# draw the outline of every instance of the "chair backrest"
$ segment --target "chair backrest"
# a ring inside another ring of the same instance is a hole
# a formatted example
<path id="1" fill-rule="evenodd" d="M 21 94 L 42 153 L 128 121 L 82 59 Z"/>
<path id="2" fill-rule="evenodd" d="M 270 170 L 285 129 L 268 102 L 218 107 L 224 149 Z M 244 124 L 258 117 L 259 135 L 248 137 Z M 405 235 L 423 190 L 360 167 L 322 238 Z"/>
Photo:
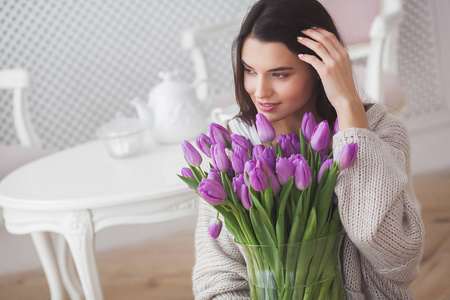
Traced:
<path id="1" fill-rule="evenodd" d="M 27 91 L 31 84 L 30 76 L 28 71 L 24 69 L 5 69 L 0 71 L 0 89 L 8 89 L 13 91 L 13 118 L 18 140 L 22 146 L 26 147 L 41 148 L 41 142 L 35 133 L 32 125 L 30 121 L 26 95 Z"/>

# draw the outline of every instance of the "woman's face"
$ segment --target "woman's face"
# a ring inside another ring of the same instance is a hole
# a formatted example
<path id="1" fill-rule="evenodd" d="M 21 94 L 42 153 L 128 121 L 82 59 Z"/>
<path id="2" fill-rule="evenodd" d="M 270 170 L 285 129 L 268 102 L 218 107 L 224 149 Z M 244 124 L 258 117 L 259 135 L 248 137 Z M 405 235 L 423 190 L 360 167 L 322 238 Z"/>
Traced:
<path id="1" fill-rule="evenodd" d="M 298 131 L 298 127 L 304 113 L 309 112 L 315 112 L 315 101 L 313 93 L 314 86 L 316 82 L 316 75 L 311 66 L 299 60 L 297 56 L 288 49 L 286 45 L 280 42 L 262 42 L 255 38 L 249 37 L 243 42 L 242 55 L 242 63 L 244 67 L 244 85 L 245 89 L 250 96 L 258 112 L 263 113 L 276 129 L 278 127 L 284 131 L 290 129 Z"/>

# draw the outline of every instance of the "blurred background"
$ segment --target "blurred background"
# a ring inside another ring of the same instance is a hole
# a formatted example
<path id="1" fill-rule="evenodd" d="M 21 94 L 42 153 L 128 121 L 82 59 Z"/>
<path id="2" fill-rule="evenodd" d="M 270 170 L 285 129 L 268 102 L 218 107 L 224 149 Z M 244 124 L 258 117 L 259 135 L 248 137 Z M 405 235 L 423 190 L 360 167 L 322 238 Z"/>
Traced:
<path id="1" fill-rule="evenodd" d="M 160 71 L 177 71 L 181 79 L 191 82 L 196 78 L 194 63 L 190 53 L 182 44 L 182 37 L 185 30 L 241 19 L 254 0 L 135 0 L 131 1 L 95 0 L 60 1 L 56 0 L 0 0 L 0 69 L 23 67 L 32 75 L 32 86 L 29 91 L 28 100 L 31 120 L 45 150 L 62 150 L 95 139 L 95 130 L 102 124 L 112 119 L 117 112 L 122 112 L 127 116 L 137 116 L 129 102 L 136 97 L 147 102 L 149 91 L 162 80 L 157 76 Z M 449 0 L 404 0 L 402 10 L 403 18 L 395 34 L 397 44 L 394 57 L 395 78 L 385 75 L 385 93 L 391 93 L 384 102 L 388 108 L 405 122 L 410 132 L 412 155 L 412 172 L 415 177 L 450 170 L 450 159 L 447 153 L 450 145 L 450 60 L 447 56 L 450 51 L 450 22 L 448 18 L 450 4 Z M 96 247 L 99 252 L 171 235 L 195 227 L 195 215 L 167 225 L 125 226 L 104 230 L 97 235 Z M 230 95 L 233 87 L 230 50 L 236 30 L 230 30 L 202 44 L 218 104 L 224 95 Z M 8 234 L 2 224 L 0 228 L 0 276 L 38 268 L 40 264 L 29 237 Z M 347 6 L 337 4 L 332 13 L 348 42 L 365 43 L 369 41 L 369 30 L 373 20 L 360 17 L 366 23 L 348 27 L 343 20 L 359 11 Z M 13 123 L 11 93 L 0 90 L 0 144 L 11 145 L 18 143 Z M 355 65 L 358 85 L 363 86 L 364 71 Z M 352 40 L 351 31 L 365 30 L 360 40 Z M 383 9 L 379 1 L 371 1 L 376 15 Z M 327 4 L 333 6 L 332 0 Z"/>

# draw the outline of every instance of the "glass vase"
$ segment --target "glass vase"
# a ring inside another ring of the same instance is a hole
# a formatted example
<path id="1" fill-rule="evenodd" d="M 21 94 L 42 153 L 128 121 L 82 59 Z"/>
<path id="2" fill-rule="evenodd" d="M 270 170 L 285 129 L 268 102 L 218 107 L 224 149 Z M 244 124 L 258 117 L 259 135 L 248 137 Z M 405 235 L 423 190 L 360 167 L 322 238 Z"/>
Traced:
<path id="1" fill-rule="evenodd" d="M 339 256 L 341 245 L 345 232 L 340 233 L 317 239 L 293 244 L 273 245 L 250 245 L 238 244 L 245 257 L 248 272 L 251 296 L 251 300 L 282 300 L 307 300 L 336 300 L 346 299 Z"/>

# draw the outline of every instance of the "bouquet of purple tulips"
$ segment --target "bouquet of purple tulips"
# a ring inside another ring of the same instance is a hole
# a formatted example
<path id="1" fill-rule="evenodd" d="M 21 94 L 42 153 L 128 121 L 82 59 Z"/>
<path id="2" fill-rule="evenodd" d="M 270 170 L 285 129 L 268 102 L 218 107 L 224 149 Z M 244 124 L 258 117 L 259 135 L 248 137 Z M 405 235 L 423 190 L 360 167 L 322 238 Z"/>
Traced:
<path id="1" fill-rule="evenodd" d="M 339 172 L 353 164 L 358 150 L 358 144 L 347 144 L 335 158 L 329 149 L 330 137 L 330 129 L 326 120 L 317 124 L 312 113 L 306 113 L 303 119 L 299 135 L 278 135 L 274 146 L 275 131 L 263 114 L 256 115 L 256 126 L 259 138 L 265 145 L 254 145 L 245 137 L 230 133 L 223 127 L 214 123 L 209 126 L 209 137 L 202 133 L 196 140 L 197 148 L 210 159 L 209 167 L 205 170 L 201 169 L 202 155 L 194 146 L 185 140 L 181 145 L 189 167 L 182 169 L 180 178 L 213 207 L 217 210 L 217 217 L 210 222 L 208 230 L 212 238 L 216 239 L 221 232 L 222 224 L 218 214 L 222 215 L 225 225 L 243 251 L 247 264 L 252 299 L 343 299 L 342 279 L 339 266 L 338 251 L 343 229 L 339 216 L 336 196 L 334 190 Z M 334 133 L 338 131 L 338 123 L 336 119 Z"/>

